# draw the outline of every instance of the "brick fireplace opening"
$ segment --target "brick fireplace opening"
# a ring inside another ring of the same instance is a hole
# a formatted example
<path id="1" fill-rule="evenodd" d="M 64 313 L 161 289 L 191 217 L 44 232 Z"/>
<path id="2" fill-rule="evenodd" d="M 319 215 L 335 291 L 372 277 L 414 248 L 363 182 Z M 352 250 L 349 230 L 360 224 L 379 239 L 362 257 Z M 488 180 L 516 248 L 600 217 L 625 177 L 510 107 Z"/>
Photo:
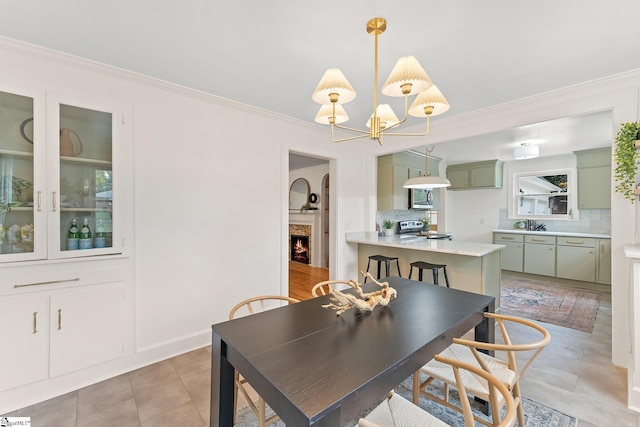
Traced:
<path id="1" fill-rule="evenodd" d="M 305 264 L 310 264 L 310 257 L 309 236 L 295 235 L 290 235 L 290 243 L 291 247 L 290 252 L 290 260 L 298 262 Z"/>

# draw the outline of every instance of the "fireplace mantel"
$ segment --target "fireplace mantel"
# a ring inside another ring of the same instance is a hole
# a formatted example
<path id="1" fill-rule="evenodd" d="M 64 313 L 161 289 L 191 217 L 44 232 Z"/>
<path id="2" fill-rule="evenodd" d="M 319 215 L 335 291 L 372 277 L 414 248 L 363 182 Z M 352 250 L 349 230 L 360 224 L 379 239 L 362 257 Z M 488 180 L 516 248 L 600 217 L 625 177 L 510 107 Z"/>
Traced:
<path id="1" fill-rule="evenodd" d="M 311 256 L 310 265 L 316 267 L 322 267 L 322 232 L 320 211 L 314 210 L 301 213 L 298 211 L 289 211 L 289 224 L 303 225 L 307 225 L 311 226 Z"/>

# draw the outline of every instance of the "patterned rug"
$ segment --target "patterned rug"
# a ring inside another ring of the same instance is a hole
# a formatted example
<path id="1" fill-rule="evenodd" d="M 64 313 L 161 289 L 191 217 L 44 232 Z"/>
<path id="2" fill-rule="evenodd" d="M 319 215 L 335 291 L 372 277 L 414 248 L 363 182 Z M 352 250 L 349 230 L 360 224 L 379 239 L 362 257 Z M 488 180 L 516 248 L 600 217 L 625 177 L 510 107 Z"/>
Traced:
<path id="1" fill-rule="evenodd" d="M 526 427 L 577 427 L 577 418 L 563 413 L 526 397 L 523 397 L 523 407 Z M 419 406 L 437 418 L 454 427 L 465 427 L 463 415 L 425 397 L 421 395 Z M 235 427 L 256 427 L 257 419 L 254 414 L 247 406 L 238 411 Z M 393 390 L 408 400 L 412 400 L 412 377 L 409 377 Z M 475 414 L 487 420 L 490 419 L 481 412 L 481 408 L 474 402 L 473 410 Z M 450 400 L 453 404 L 458 404 L 458 397 L 455 389 L 451 389 Z M 268 427 L 286 427 L 285 423 L 280 420 L 268 425 Z M 355 420 L 344 427 L 352 427 L 357 426 L 357 420 Z M 272 410 L 267 406 L 267 415 L 273 414 Z M 476 423 L 479 427 L 481 424 Z"/>
<path id="2" fill-rule="evenodd" d="M 591 333 L 600 302 L 600 292 L 591 290 L 576 288 L 545 282 L 504 277 L 501 281 L 501 309 L 502 314 L 508 314 L 557 325 Z"/>

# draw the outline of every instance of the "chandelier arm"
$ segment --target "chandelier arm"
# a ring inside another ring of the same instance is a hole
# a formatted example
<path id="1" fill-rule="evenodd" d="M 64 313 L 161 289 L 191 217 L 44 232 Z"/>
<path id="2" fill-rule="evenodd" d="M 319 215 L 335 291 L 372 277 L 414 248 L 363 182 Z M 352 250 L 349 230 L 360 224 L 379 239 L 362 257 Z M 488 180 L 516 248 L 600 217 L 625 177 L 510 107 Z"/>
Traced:
<path id="1" fill-rule="evenodd" d="M 335 125 L 331 125 L 331 136 L 332 142 L 337 143 L 368 137 L 368 132 L 367 134 L 349 137 L 338 139 L 335 138 L 334 129 L 334 127 L 337 127 L 341 129 L 345 129 L 349 130 L 351 128 L 346 128 Z M 361 133 L 365 132 L 354 129 L 356 131 Z"/>
<path id="2" fill-rule="evenodd" d="M 339 129 L 344 130 L 360 133 L 367 135 L 369 135 L 371 131 L 358 129 L 339 125 L 334 123 L 333 125 L 332 123 L 332 130 L 334 127 Z"/>
<path id="3" fill-rule="evenodd" d="M 384 135 L 403 136 L 424 136 L 428 134 L 430 129 L 429 126 L 430 120 L 430 116 L 427 116 L 426 127 L 426 128 L 425 132 L 421 133 L 403 133 L 397 132 L 399 133 L 389 132 L 384 132 Z"/>
<path id="4" fill-rule="evenodd" d="M 403 103 L 405 104 L 404 115 L 403 119 L 392 125 L 381 130 L 380 133 L 383 134 L 387 132 L 387 131 L 405 123 L 408 117 L 408 94 L 405 94 L 404 97 L 405 102 Z"/>

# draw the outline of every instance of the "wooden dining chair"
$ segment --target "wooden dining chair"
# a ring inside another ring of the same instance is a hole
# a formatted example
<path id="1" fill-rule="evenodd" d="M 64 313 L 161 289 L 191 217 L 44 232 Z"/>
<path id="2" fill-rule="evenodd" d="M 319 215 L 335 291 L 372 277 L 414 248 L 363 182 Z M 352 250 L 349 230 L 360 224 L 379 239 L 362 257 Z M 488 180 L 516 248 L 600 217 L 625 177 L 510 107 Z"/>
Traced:
<path id="1" fill-rule="evenodd" d="M 348 281 L 340 280 L 329 280 L 327 281 L 323 281 L 318 283 L 314 285 L 311 291 L 312 296 L 315 297 L 326 295 L 330 293 L 335 289 L 334 284 L 346 284 L 350 283 Z"/>
<path id="2" fill-rule="evenodd" d="M 485 317 L 495 319 L 501 334 L 503 343 L 495 344 L 455 338 L 452 344 L 439 355 L 471 364 L 493 375 L 509 389 L 517 404 L 517 417 L 519 426 L 524 427 L 524 416 L 519 384 L 519 380 L 534 360 L 551 340 L 549 332 L 543 327 L 531 321 L 513 316 L 491 313 L 485 313 Z M 413 375 L 413 403 L 419 402 L 419 396 L 423 395 L 450 408 L 462 412 L 460 408 L 449 402 L 449 386 L 456 386 L 456 379 L 447 365 L 440 362 L 437 357 L 425 365 Z M 465 382 L 466 392 L 482 400 L 489 401 L 489 390 L 485 380 L 474 375 L 469 377 Z M 511 323 L 516 324 L 527 329 L 518 328 L 518 336 L 523 337 L 537 336 L 542 335 L 539 339 L 522 343 L 514 343 L 508 333 L 505 325 Z M 444 385 L 444 399 L 426 388 L 435 380 L 440 380 Z M 492 408 L 493 424 L 476 417 L 476 421 L 489 426 L 496 425 L 496 418 L 499 414 L 500 405 Z M 506 352 L 506 361 L 486 354 L 482 351 Z M 516 353 L 522 354 L 525 362 L 522 369 L 518 369 L 516 361 Z M 421 374 L 426 375 L 426 381 L 421 381 Z"/>
<path id="3" fill-rule="evenodd" d="M 492 407 L 498 407 L 500 401 L 506 409 L 501 416 L 498 410 L 498 419 L 494 421 L 494 427 L 511 427 L 515 425 L 517 414 L 517 404 L 512 394 L 500 380 L 479 367 L 465 362 L 436 355 L 435 360 L 447 366 L 455 380 L 462 404 L 462 410 L 465 423 L 465 427 L 475 427 L 475 421 L 467 391 L 466 381 L 472 376 L 476 378 L 481 378 L 487 385 L 489 401 Z M 359 420 L 358 427 L 411 427 L 415 426 L 436 427 L 443 427 L 449 425 L 397 394 L 392 392 L 386 399 L 364 418 Z"/>
<path id="4" fill-rule="evenodd" d="M 299 302 L 299 300 L 287 296 L 271 295 L 253 297 L 240 302 L 231 309 L 229 316 L 230 320 L 275 308 L 280 306 Z M 248 383 L 236 369 L 234 384 L 234 424 L 237 411 L 238 390 L 243 394 L 250 408 L 256 415 L 259 427 L 264 427 L 268 424 L 278 420 L 276 413 L 268 418 L 266 416 L 266 402 L 258 395 L 257 404 L 252 396 L 257 394 Z"/>

